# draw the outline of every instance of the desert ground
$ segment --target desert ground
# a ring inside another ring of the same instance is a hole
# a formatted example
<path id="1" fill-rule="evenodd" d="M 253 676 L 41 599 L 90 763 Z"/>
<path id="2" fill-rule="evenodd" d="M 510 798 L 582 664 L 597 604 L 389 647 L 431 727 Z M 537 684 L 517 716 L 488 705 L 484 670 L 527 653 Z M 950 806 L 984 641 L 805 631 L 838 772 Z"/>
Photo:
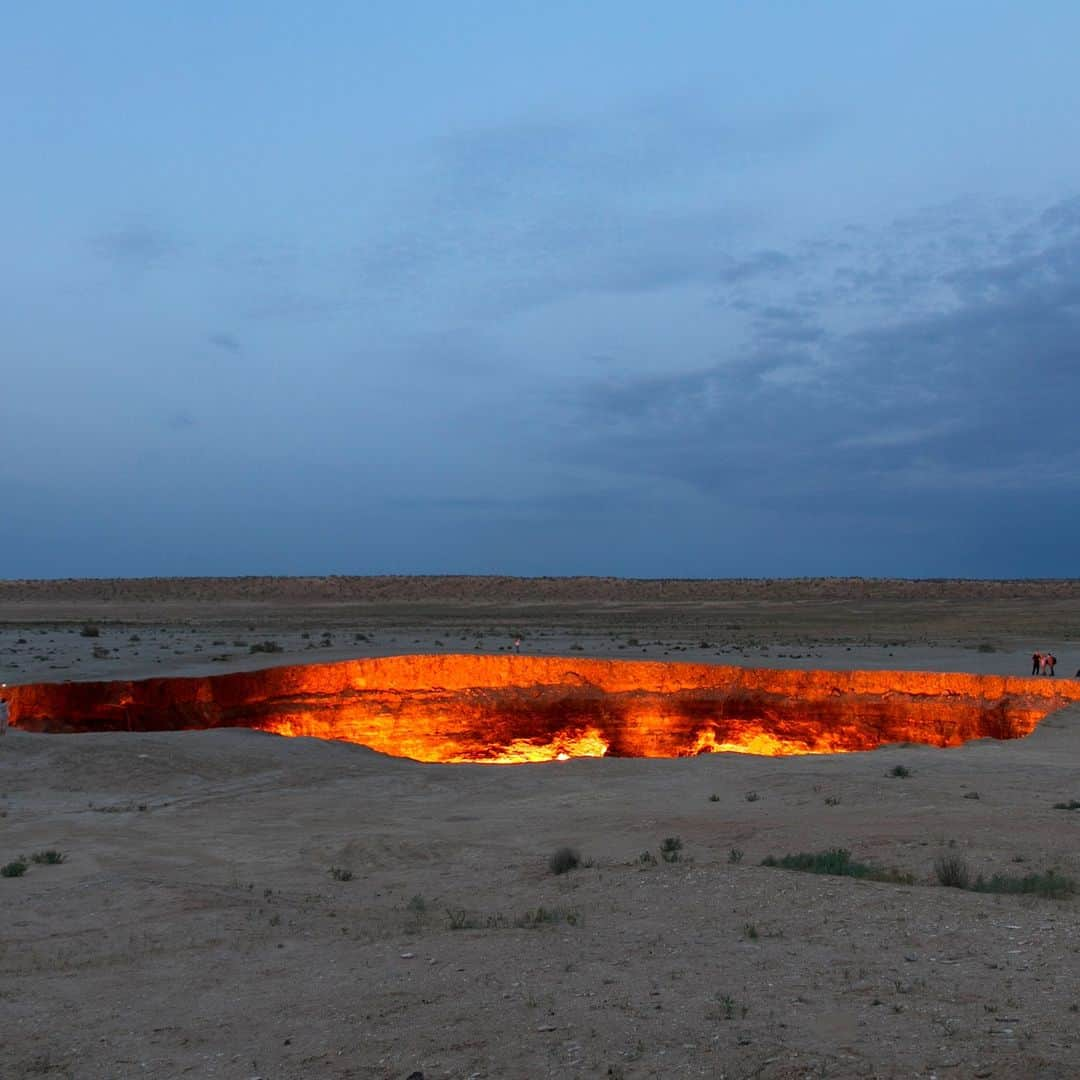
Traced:
<path id="1" fill-rule="evenodd" d="M 906 744 L 858 754 L 772 758 L 726 753 L 679 760 L 593 759 L 520 766 L 429 765 L 377 755 L 364 747 L 236 730 L 144 734 L 40 735 L 13 730 L 0 740 L 0 866 L 28 856 L 22 876 L 0 877 L 0 1076 L 289 1078 L 762 1077 L 1074 1077 L 1080 1074 L 1080 900 L 942 887 L 934 863 L 951 858 L 977 877 L 1056 874 L 1080 882 L 1080 708 L 1052 713 L 1030 738 L 943 750 Z M 1080 668 L 1080 583 L 832 580 L 711 582 L 479 578 L 244 579 L 0 582 L 0 677 L 9 683 L 194 674 L 394 653 L 508 651 L 520 635 L 522 652 L 769 666 L 935 670 L 1028 675 L 1033 648 L 1056 652 L 1059 679 Z M 765 857 L 837 848 L 883 871 L 875 881 L 762 866 Z M 556 875 L 549 860 L 564 845 L 581 852 L 581 866 Z M 682 843 L 669 862 L 660 849 L 669 837 Z M 47 850 L 63 854 L 59 864 L 31 860 Z"/>

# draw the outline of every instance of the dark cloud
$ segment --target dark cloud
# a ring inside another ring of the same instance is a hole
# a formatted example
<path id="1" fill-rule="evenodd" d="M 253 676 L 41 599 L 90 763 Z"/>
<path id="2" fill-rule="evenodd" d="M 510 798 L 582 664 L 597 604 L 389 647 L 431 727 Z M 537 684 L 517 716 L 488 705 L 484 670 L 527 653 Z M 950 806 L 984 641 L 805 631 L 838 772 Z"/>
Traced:
<path id="1" fill-rule="evenodd" d="M 1080 403 L 1080 369 L 1075 348 L 1080 336 L 1080 235 L 1063 239 L 1033 254 L 976 263 L 942 277 L 956 285 L 945 310 L 893 312 L 890 319 L 854 329 L 827 332 L 804 310 L 763 302 L 755 311 L 754 336 L 744 349 L 709 367 L 661 375 L 594 381 L 572 395 L 579 415 L 578 434 L 567 452 L 578 462 L 599 463 L 646 489 L 660 480 L 742 508 L 787 507 L 793 515 L 837 517 L 856 511 L 864 530 L 883 535 L 901 515 L 924 514 L 935 532 L 969 536 L 977 517 L 998 528 L 1014 507 L 1030 513 L 1033 530 L 1051 520 L 1070 542 L 1080 539 L 1080 522 L 1056 508 L 1080 494 L 1080 451 L 1075 438 L 1075 412 Z M 893 278 L 865 287 L 868 293 L 899 291 L 913 268 L 897 263 Z M 1072 204 L 1050 218 L 1071 220 Z M 1001 543 L 984 547 L 1004 557 Z M 1004 562 L 987 566 L 1000 573 Z"/>

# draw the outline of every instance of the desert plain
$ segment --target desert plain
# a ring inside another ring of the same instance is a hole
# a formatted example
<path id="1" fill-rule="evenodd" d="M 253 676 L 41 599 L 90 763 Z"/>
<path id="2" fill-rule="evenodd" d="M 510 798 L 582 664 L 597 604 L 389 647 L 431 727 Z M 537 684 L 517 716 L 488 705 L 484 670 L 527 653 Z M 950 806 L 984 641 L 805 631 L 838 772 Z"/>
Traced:
<path id="1" fill-rule="evenodd" d="M 352 745 L 239 730 L 61 735 L 10 730 L 0 741 L 0 865 L 51 850 L 64 858 L 0 880 L 0 1077 L 400 1078 L 683 1077 L 1074 1077 L 1080 1074 L 1080 898 L 942 887 L 934 865 L 960 861 L 973 877 L 1055 875 L 1080 882 L 1080 708 L 1053 712 L 1028 738 L 943 749 L 903 743 L 864 753 L 768 757 L 724 753 L 669 760 L 585 759 L 516 766 L 419 764 Z M 1080 668 L 1080 581 L 660 581 L 423 577 L 184 579 L 0 582 L 0 678 L 10 683 L 208 674 L 275 665 L 414 653 L 524 653 L 773 667 L 945 671 L 1028 676 L 1033 648 L 1056 653 L 1060 680 Z M 879 881 L 762 866 L 765 857 L 839 848 L 882 871 Z M 581 853 L 581 866 L 557 875 L 549 861 L 564 846 Z"/>

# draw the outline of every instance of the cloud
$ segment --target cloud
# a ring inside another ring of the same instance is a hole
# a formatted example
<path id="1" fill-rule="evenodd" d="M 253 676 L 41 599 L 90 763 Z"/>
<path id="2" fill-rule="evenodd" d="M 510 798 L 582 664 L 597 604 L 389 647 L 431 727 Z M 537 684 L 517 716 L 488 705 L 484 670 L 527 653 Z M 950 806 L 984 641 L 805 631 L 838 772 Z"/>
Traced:
<path id="1" fill-rule="evenodd" d="M 574 296 L 656 292 L 701 285 L 730 286 L 791 272 L 793 256 L 767 247 L 742 251 L 758 213 L 751 197 L 717 197 L 736 178 L 780 168 L 819 144 L 830 128 L 828 118 L 796 111 L 729 114 L 701 97 L 687 94 L 653 98 L 584 116 L 525 116 L 485 128 L 466 129 L 433 140 L 386 218 L 396 224 L 357 243 L 349 259 L 352 281 L 378 295 L 422 291 L 476 317 L 513 314 Z"/>
<path id="2" fill-rule="evenodd" d="M 99 233 L 91 239 L 91 248 L 97 256 L 119 267 L 131 269 L 146 269 L 162 262 L 177 250 L 177 241 L 171 232 L 165 229 L 145 224 L 132 224 Z"/>
<path id="3" fill-rule="evenodd" d="M 796 261 L 791 255 L 772 250 L 763 250 L 742 258 L 732 258 L 715 274 L 715 280 L 721 284 L 736 284 L 759 278 L 763 276 L 772 277 L 789 272 L 795 267 Z"/>
<path id="4" fill-rule="evenodd" d="M 165 425 L 169 430 L 180 431 L 187 430 L 196 427 L 198 422 L 193 413 L 188 410 L 180 409 L 168 414 L 165 419 Z"/>
<path id="5" fill-rule="evenodd" d="M 811 492 L 826 494 L 838 504 L 881 508 L 890 498 L 905 506 L 924 498 L 947 516 L 949 498 L 976 492 L 999 509 L 1019 491 L 1046 504 L 1080 494 L 1080 451 L 1075 442 L 1075 412 L 1080 402 L 1080 366 L 1075 363 L 1075 342 L 1080 339 L 1080 228 L 1074 236 L 1062 228 L 1037 251 L 1010 257 L 1008 236 L 990 250 L 971 247 L 967 265 L 954 269 L 954 252 L 921 267 L 922 274 L 954 285 L 938 310 L 926 310 L 921 296 L 904 288 L 917 267 L 905 260 L 878 266 L 866 291 L 907 297 L 908 305 L 881 322 L 872 314 L 852 328 L 830 328 L 830 311 L 819 312 L 821 325 L 806 310 L 759 300 L 749 339 L 712 365 L 660 375 L 593 380 L 572 394 L 578 434 L 566 451 L 576 462 L 600 462 L 645 486 L 660 479 L 705 497 L 727 496 L 744 505 Z M 911 258 L 924 258 L 928 240 L 908 222 Z M 872 235 L 852 259 L 874 262 L 880 238 Z M 1073 202 L 1042 215 L 1042 219 L 1072 221 Z M 928 215 L 926 229 L 936 229 L 935 215 Z"/>
<path id="6" fill-rule="evenodd" d="M 207 339 L 209 343 L 224 351 L 235 355 L 240 354 L 243 350 L 242 346 L 239 340 L 231 334 L 218 332 L 210 334 Z"/>

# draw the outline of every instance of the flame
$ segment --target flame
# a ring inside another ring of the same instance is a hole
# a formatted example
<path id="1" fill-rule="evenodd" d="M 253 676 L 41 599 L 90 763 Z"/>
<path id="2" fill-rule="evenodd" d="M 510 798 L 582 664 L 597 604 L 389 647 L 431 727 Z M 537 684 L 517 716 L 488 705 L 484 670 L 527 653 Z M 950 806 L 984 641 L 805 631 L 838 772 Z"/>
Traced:
<path id="1" fill-rule="evenodd" d="M 552 739 L 520 737 L 503 742 L 478 742 L 462 750 L 459 740 L 435 737 L 425 734 L 377 733 L 366 719 L 350 719 L 346 709 L 340 715 L 329 718 L 308 714 L 270 720 L 260 725 L 262 731 L 290 737 L 302 736 L 361 744 L 380 752 L 430 763 L 516 764 L 606 756 L 608 743 L 597 729 L 559 731 Z"/>
<path id="2" fill-rule="evenodd" d="M 891 742 L 906 741 L 944 747 L 979 738 L 1015 739 L 1029 734 L 1046 714 L 1080 699 L 1080 680 L 1023 678 L 958 673 L 749 669 L 693 664 L 513 656 L 444 655 L 401 656 L 287 667 L 196 678 L 161 678 L 126 682 L 41 684 L 10 687 L 11 725 L 33 731 L 179 730 L 245 726 L 289 737 L 304 736 L 358 743 L 383 753 L 424 762 L 510 764 L 615 756 L 676 758 L 708 753 L 744 753 L 771 756 L 862 751 Z"/>
<path id="3" fill-rule="evenodd" d="M 689 752 L 690 756 L 711 753 L 739 753 L 763 756 L 783 756 L 802 755 L 819 752 L 800 741 L 780 738 L 765 731 L 751 731 L 743 734 L 735 740 L 719 740 L 715 728 L 705 728 L 698 733 L 693 746 Z"/>

